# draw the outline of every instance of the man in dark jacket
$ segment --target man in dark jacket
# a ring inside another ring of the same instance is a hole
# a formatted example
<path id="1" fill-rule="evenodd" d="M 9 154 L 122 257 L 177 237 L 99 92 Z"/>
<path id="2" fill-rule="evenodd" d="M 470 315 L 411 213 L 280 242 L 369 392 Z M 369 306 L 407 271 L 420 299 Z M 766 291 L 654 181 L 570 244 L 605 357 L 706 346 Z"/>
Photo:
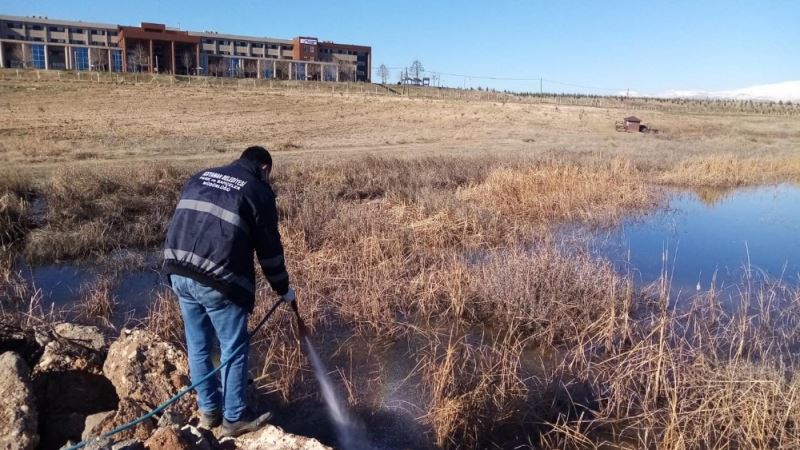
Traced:
<path id="1" fill-rule="evenodd" d="M 197 387 L 201 426 L 209 428 L 222 424 L 222 435 L 235 436 L 259 427 L 269 418 L 268 414 L 254 419 L 247 410 L 246 399 L 249 336 L 247 330 L 248 315 L 254 309 L 255 289 L 254 249 L 261 268 L 272 289 L 285 301 L 295 302 L 295 294 L 289 283 L 279 231 L 275 195 L 267 181 L 273 165 L 269 151 L 261 147 L 250 147 L 245 150 L 239 159 L 226 166 L 204 170 L 190 178 L 184 186 L 175 212 L 168 228 L 164 251 L 164 269 L 179 300 L 185 329 L 191 377 L 194 382 L 207 375 L 213 368 L 211 356 L 215 337 L 219 340 L 222 362 L 232 358 L 232 363 L 222 371 L 221 384 L 214 376 Z M 242 345 L 244 350 L 232 355 Z"/>

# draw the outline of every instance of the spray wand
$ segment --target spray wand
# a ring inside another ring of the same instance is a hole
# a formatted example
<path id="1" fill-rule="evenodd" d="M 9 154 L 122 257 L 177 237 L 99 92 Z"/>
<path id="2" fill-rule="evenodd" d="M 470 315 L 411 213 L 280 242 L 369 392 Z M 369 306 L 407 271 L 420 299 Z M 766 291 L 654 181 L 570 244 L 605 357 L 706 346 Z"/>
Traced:
<path id="1" fill-rule="evenodd" d="M 302 340 L 308 336 L 308 331 L 299 313 L 299 309 L 296 300 L 291 300 L 290 305 L 295 314 L 298 328 L 298 337 Z"/>

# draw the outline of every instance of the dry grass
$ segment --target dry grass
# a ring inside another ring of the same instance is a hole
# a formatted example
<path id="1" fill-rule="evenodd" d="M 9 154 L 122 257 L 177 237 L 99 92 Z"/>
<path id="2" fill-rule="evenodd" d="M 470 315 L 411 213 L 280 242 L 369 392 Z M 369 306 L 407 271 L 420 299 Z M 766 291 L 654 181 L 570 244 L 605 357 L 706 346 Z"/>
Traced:
<path id="1" fill-rule="evenodd" d="M 148 310 L 147 315 L 144 321 L 144 326 L 166 341 L 185 347 L 185 341 L 179 303 L 177 298 L 171 290 L 163 290 L 157 292 Z"/>
<path id="2" fill-rule="evenodd" d="M 654 207 L 656 203 L 656 196 L 644 181 L 642 176 L 628 161 L 614 160 L 599 167 L 553 164 L 549 164 L 521 169 L 499 169 L 490 173 L 484 183 L 461 192 L 463 198 L 476 201 L 482 206 L 496 210 L 502 215 L 528 222 L 549 224 L 563 222 L 610 223 L 621 215 Z"/>
<path id="3" fill-rule="evenodd" d="M 29 199 L 31 192 L 30 180 L 18 175 L 6 174 L 0 178 L 0 246 L 5 247 L 10 245 L 16 242 L 23 237 L 32 224 L 29 217 L 30 207 Z"/>
<path id="4" fill-rule="evenodd" d="M 76 304 L 76 318 L 82 322 L 95 323 L 109 327 L 113 325 L 113 314 L 117 301 L 113 294 L 113 289 L 115 285 L 114 277 L 102 276 L 92 283 L 82 287 L 81 297 L 80 301 Z"/>
<path id="5" fill-rule="evenodd" d="M 418 353 L 423 378 L 429 380 L 422 386 L 429 398 L 427 413 L 420 418 L 431 425 L 436 445 L 440 447 L 475 447 L 501 423 L 514 417 L 527 395 L 527 388 L 520 376 L 521 356 L 525 343 L 519 330 L 511 328 L 503 331 L 501 335 L 493 338 L 485 336 L 471 337 L 478 342 L 472 343 L 469 335 L 459 335 L 453 330 L 443 336 L 435 333 L 428 338 L 429 346 Z"/>
<path id="6" fill-rule="evenodd" d="M 619 157 L 663 169 L 692 157 L 732 154 L 743 158 L 796 158 L 795 148 L 800 140 L 800 127 L 795 117 L 754 114 L 715 114 L 713 108 L 696 112 L 688 104 L 668 112 L 633 102 L 614 102 L 612 106 L 574 106 L 562 104 L 422 99 L 329 94 L 289 90 L 216 89 L 196 86 L 183 88 L 154 85 L 68 85 L 52 82 L 0 81 L 0 90 L 6 107 L 0 109 L 0 160 L 8 167 L 38 167 L 51 169 L 67 162 L 90 167 L 101 161 L 186 160 L 207 162 L 228 159 L 248 145 L 256 143 L 280 149 L 281 160 L 337 160 L 373 154 L 413 156 L 440 155 L 490 155 L 503 157 L 518 155 L 540 159 L 553 158 L 563 161 L 602 157 L 609 160 Z M 614 121 L 633 113 L 663 132 L 649 136 L 614 132 Z M 124 106 L 132 104 L 149 104 L 132 117 Z"/>
<path id="7" fill-rule="evenodd" d="M 734 155 L 721 155 L 719 156 L 694 158 L 683 162 L 660 176 L 661 182 L 675 185 L 709 187 L 732 187 L 770 183 L 776 183 L 785 181 L 800 182 L 800 158 L 741 158 Z"/>
<path id="8" fill-rule="evenodd" d="M 88 172 L 74 168 L 67 168 L 56 171 L 40 188 L 48 207 L 45 225 L 31 232 L 27 238 L 25 246 L 26 257 L 34 261 L 49 261 L 67 258 L 77 258 L 105 253 L 118 248 L 140 248 L 160 244 L 181 187 L 189 172 L 170 166 L 147 164 L 131 166 L 98 168 Z"/>

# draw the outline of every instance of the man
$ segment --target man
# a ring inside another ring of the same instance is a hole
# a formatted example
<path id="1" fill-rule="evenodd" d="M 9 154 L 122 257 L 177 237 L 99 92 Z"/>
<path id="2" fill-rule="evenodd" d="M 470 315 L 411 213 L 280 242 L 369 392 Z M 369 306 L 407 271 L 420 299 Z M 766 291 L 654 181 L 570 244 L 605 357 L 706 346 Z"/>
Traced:
<path id="1" fill-rule="evenodd" d="M 164 267 L 179 301 L 185 329 L 191 378 L 194 383 L 214 369 L 211 358 L 215 336 L 219 340 L 222 362 L 232 358 L 231 365 L 221 371 L 222 393 L 219 380 L 214 376 L 197 387 L 200 426 L 210 428 L 222 425 L 222 435 L 234 437 L 258 428 L 270 417 L 269 413 L 254 419 L 247 410 L 246 400 L 249 338 L 247 330 L 248 316 L 253 310 L 255 298 L 255 276 L 253 252 L 255 250 L 262 270 L 272 289 L 286 302 L 295 302 L 295 292 L 290 288 L 279 231 L 275 196 L 268 182 L 272 166 L 272 156 L 263 147 L 248 147 L 239 159 L 226 166 L 205 170 L 191 177 L 182 190 L 181 197 L 168 229 L 164 251 Z M 241 346 L 245 347 L 234 355 L 235 350 Z"/>

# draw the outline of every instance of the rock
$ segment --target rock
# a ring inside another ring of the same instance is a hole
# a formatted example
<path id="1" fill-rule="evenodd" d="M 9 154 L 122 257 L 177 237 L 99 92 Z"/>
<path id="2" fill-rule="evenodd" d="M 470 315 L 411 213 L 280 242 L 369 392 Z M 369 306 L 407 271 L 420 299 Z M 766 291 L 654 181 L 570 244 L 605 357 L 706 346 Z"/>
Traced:
<path id="1" fill-rule="evenodd" d="M 116 443 L 111 446 L 111 450 L 145 450 L 144 442 L 134 439 L 128 440 Z"/>
<path id="2" fill-rule="evenodd" d="M 190 440 L 186 438 L 177 426 L 159 428 L 144 444 L 147 449 L 152 450 L 191 450 L 193 447 Z"/>
<path id="3" fill-rule="evenodd" d="M 123 330 L 119 339 L 110 346 L 103 368 L 103 372 L 113 385 L 119 398 L 132 400 L 152 408 L 164 402 L 189 384 L 188 361 L 186 354 L 175 346 L 158 338 L 155 334 L 144 330 Z M 195 405 L 194 392 L 184 396 L 169 409 L 172 411 L 181 414 L 185 417 L 191 417 Z"/>
<path id="4" fill-rule="evenodd" d="M 33 385 L 40 417 L 41 449 L 59 448 L 68 440 L 78 441 L 81 437 L 87 416 L 102 411 L 116 410 L 118 401 L 114 388 L 104 376 L 78 370 L 63 371 L 34 373 Z"/>
<path id="5" fill-rule="evenodd" d="M 24 360 L 14 352 L 4 352 L 0 357 L 0 396 L 3 400 L 0 407 L 0 448 L 9 450 L 20 449 L 35 449 L 39 443 L 38 426 L 38 418 L 36 406 L 30 379 L 30 370 Z"/>
<path id="6" fill-rule="evenodd" d="M 274 450 L 333 450 L 329 447 L 325 446 L 315 439 L 295 435 L 285 432 L 281 428 L 270 425 L 266 425 L 257 431 L 243 435 L 235 439 L 236 449 L 251 450 L 263 449 L 268 448 Z"/>
<path id="7" fill-rule="evenodd" d="M 187 418 L 183 415 L 170 409 L 165 410 L 161 416 L 158 420 L 157 426 L 160 428 L 163 427 L 168 427 L 174 425 L 180 425 L 186 422 Z"/>
<path id="8" fill-rule="evenodd" d="M 113 416 L 117 411 L 106 411 L 93 414 L 86 416 L 84 423 L 83 431 L 80 439 L 85 440 L 99 435 L 102 423 Z"/>
<path id="9" fill-rule="evenodd" d="M 52 333 L 52 340 L 45 345 L 44 351 L 35 368 L 33 373 L 54 372 L 77 370 L 101 375 L 107 346 L 107 340 L 98 328 L 93 326 L 83 326 L 66 323 L 61 323 L 54 327 Z"/>
<path id="10" fill-rule="evenodd" d="M 113 443 L 111 438 L 105 437 L 107 438 L 100 438 L 92 440 L 86 443 L 84 450 L 110 450 Z M 71 441 L 68 441 L 62 449 L 62 450 L 72 444 L 73 445 Z"/>
<path id="11" fill-rule="evenodd" d="M 57 337 L 67 339 L 71 341 L 85 346 L 99 352 L 103 352 L 107 350 L 108 346 L 108 340 L 99 328 L 92 326 L 85 326 L 68 323 L 59 323 L 54 326 L 54 332 Z"/>
<path id="12" fill-rule="evenodd" d="M 134 420 L 147 413 L 149 409 L 138 403 L 127 399 L 122 399 L 119 403 L 118 409 L 111 414 L 106 415 L 93 426 L 93 437 L 105 433 Z M 113 436 L 114 440 L 136 439 L 144 441 L 151 435 L 156 428 L 154 419 L 148 419 L 136 425 L 133 429 L 123 431 Z"/>
<path id="13" fill-rule="evenodd" d="M 43 346 L 37 339 L 37 333 L 33 330 L 23 330 L 19 325 L 8 322 L 2 322 L 0 325 L 0 354 L 9 351 L 14 352 L 24 359 L 28 367 L 34 366 L 43 352 Z"/>
<path id="14" fill-rule="evenodd" d="M 61 323 L 51 327 L 41 327 L 36 330 L 37 341 L 44 344 L 43 354 L 34 368 L 32 378 L 40 416 L 41 447 L 45 449 L 58 448 L 68 440 L 80 440 L 87 415 L 116 409 L 118 400 L 113 386 L 102 374 L 103 363 L 109 343 L 99 328 L 92 326 L 83 326 L 66 323 Z"/>
<path id="15" fill-rule="evenodd" d="M 84 450 L 145 450 L 143 442 L 135 439 L 131 439 L 115 443 L 112 438 L 101 438 L 88 443 L 84 448 Z"/>
<path id="16" fill-rule="evenodd" d="M 181 432 L 183 436 L 190 444 L 194 449 L 203 450 L 214 450 L 220 447 L 216 438 L 210 430 L 199 428 L 191 425 L 187 425 L 181 428 Z"/>

